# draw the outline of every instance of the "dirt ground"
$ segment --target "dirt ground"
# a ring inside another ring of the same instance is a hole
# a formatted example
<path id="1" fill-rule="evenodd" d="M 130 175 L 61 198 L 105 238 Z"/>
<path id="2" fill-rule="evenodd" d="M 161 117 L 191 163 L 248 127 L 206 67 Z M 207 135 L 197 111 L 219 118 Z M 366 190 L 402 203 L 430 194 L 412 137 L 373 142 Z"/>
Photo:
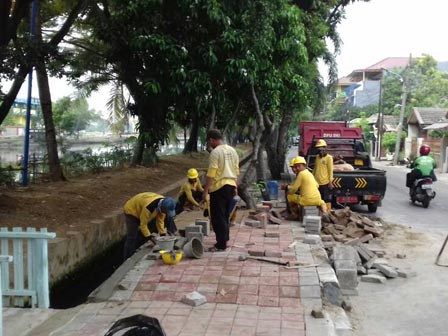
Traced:
<path id="1" fill-rule="evenodd" d="M 158 163 L 150 168 L 142 167 L 117 169 L 94 175 L 90 175 L 72 179 L 66 182 L 35 184 L 25 188 L 21 187 L 11 190 L 0 190 L 0 222 L 2 226 L 13 227 L 29 227 L 40 228 L 45 227 L 51 232 L 56 232 L 58 237 L 64 237 L 67 230 L 83 231 L 91 220 L 97 219 L 113 211 L 121 209 L 126 201 L 135 194 L 146 191 L 156 192 L 167 185 L 186 177 L 187 170 L 192 167 L 206 170 L 209 154 L 205 152 L 186 155 L 180 154 L 162 157 Z"/>

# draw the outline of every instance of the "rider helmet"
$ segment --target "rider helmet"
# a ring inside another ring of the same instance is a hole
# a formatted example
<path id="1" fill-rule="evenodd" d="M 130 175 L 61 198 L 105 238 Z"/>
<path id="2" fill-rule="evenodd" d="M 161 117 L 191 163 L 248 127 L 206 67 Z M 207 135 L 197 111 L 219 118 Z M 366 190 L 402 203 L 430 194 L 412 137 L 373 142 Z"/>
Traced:
<path id="1" fill-rule="evenodd" d="M 431 150 L 430 146 L 429 146 L 425 144 L 423 144 L 420 148 L 419 153 L 420 151 L 420 155 L 424 156 L 429 154 Z"/>

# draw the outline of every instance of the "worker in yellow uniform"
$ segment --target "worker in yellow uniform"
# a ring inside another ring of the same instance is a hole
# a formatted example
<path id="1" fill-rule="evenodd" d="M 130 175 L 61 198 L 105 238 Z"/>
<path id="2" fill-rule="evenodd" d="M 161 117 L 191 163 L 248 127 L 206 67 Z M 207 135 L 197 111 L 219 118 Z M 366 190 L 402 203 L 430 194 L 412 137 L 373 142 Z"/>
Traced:
<path id="1" fill-rule="evenodd" d="M 328 211 L 331 209 L 331 191 L 333 188 L 333 157 L 327 153 L 327 143 L 323 139 L 319 139 L 315 145 L 319 152 L 315 160 L 315 166 L 314 164 L 313 174 L 316 180 L 319 185 L 319 190 L 322 198 L 326 203 Z"/>
<path id="2" fill-rule="evenodd" d="M 299 156 L 292 158 L 289 163 L 289 168 L 291 168 L 292 172 L 293 172 L 295 177 L 297 177 L 297 171 L 295 166 L 295 162 L 298 157 Z M 291 210 L 289 204 L 289 202 L 286 202 L 286 209 L 281 212 L 281 215 L 285 217 L 291 215 Z M 285 191 L 285 199 L 287 199 L 288 193 L 288 185 L 286 184 L 282 184 L 284 185 L 281 185 L 280 189 Z"/>
<path id="3" fill-rule="evenodd" d="M 176 215 L 175 210 L 175 203 L 172 198 L 163 196 L 152 192 L 144 192 L 134 196 L 125 203 L 124 207 L 125 221 L 127 229 L 127 234 L 124 249 L 124 260 L 128 258 L 136 251 L 138 237 L 140 232 L 144 238 L 149 239 L 155 243 L 155 237 L 151 235 L 151 231 L 156 232 L 162 236 L 175 233 L 176 227 L 173 219 Z"/>
<path id="4" fill-rule="evenodd" d="M 226 250 L 230 232 L 229 227 L 230 225 L 229 220 L 232 209 L 232 202 L 237 194 L 237 180 L 239 173 L 239 158 L 237 153 L 234 148 L 224 143 L 222 135 L 218 130 L 213 129 L 208 131 L 207 136 L 207 144 L 213 150 L 210 152 L 209 165 L 207 172 L 203 195 L 204 203 L 210 196 L 210 216 L 211 222 L 216 238 L 216 244 L 209 250 L 214 252 Z"/>
<path id="5" fill-rule="evenodd" d="M 202 185 L 198 177 L 199 177 L 198 171 L 194 168 L 188 169 L 187 176 L 188 180 L 182 185 L 178 194 L 178 200 L 176 206 L 176 214 L 178 214 L 185 210 L 192 210 L 196 207 L 198 208 L 202 208 L 200 203 L 202 199 L 203 189 Z"/>
<path id="6" fill-rule="evenodd" d="M 327 213 L 327 208 L 325 203 L 322 199 L 318 188 L 318 184 L 313 175 L 307 168 L 306 162 L 305 158 L 298 156 L 295 161 L 294 164 L 298 173 L 295 181 L 288 189 L 288 193 L 287 200 L 290 205 L 292 214 L 296 216 L 296 219 L 300 219 L 301 215 L 299 210 L 299 206 L 319 206 L 324 213 Z M 296 194 L 298 190 L 300 194 Z"/>

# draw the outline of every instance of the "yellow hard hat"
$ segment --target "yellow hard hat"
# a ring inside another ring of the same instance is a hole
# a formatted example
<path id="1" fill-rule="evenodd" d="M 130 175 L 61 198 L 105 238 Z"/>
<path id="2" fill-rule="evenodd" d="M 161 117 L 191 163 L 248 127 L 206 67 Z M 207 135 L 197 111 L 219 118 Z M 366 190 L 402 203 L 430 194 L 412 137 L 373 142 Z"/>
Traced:
<path id="1" fill-rule="evenodd" d="M 198 171 L 194 168 L 192 168 L 188 170 L 187 176 L 189 179 L 193 179 L 198 178 Z"/>
<path id="2" fill-rule="evenodd" d="M 295 163 L 296 158 L 294 158 L 290 160 L 289 167 L 293 167 Z"/>
<path id="3" fill-rule="evenodd" d="M 315 146 L 316 148 L 319 147 L 325 147 L 327 146 L 327 142 L 326 144 L 325 140 L 321 139 L 319 139 L 316 144 Z"/>
<path id="4" fill-rule="evenodd" d="M 305 164 L 306 166 L 306 161 L 304 157 L 300 156 L 299 156 L 295 158 L 295 160 L 294 164 Z"/>

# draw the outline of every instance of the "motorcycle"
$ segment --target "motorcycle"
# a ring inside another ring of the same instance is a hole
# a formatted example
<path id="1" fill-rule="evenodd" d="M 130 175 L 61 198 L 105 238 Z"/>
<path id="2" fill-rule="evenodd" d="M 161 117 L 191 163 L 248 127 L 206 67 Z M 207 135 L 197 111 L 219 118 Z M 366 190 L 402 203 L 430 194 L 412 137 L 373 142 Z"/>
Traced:
<path id="1" fill-rule="evenodd" d="M 412 203 L 418 202 L 422 203 L 423 208 L 428 208 L 431 200 L 435 198 L 436 192 L 432 190 L 433 181 L 431 177 L 421 177 L 423 178 L 416 179 L 412 185 L 409 189 L 410 198 Z"/>

